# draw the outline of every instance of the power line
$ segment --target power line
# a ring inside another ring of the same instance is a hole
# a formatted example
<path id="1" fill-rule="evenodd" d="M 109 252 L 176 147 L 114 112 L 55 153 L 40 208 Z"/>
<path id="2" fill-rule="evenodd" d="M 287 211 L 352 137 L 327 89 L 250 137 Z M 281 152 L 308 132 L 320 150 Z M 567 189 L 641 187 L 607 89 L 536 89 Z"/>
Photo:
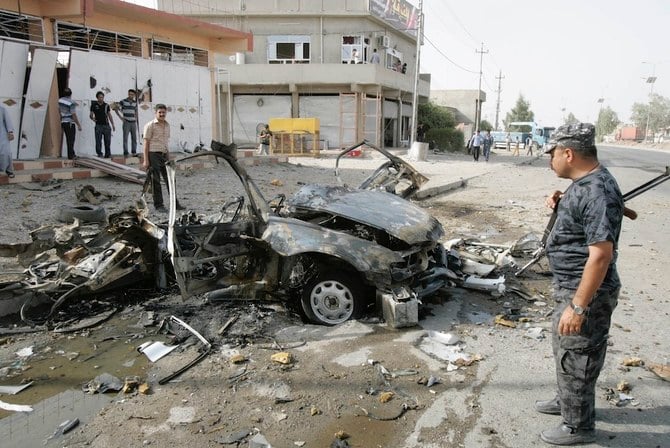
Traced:
<path id="1" fill-rule="evenodd" d="M 424 34 L 424 39 L 442 56 L 448 61 L 452 64 L 458 68 L 467 72 L 476 74 L 480 72 L 472 70 L 471 70 L 460 65 L 451 59 L 441 50 Z"/>

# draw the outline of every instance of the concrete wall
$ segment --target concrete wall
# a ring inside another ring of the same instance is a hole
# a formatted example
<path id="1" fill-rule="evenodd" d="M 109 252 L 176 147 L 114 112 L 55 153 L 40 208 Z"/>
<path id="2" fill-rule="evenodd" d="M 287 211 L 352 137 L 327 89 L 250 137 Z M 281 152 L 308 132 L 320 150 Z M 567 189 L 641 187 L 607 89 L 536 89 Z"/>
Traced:
<path id="1" fill-rule="evenodd" d="M 476 108 L 476 101 L 478 98 L 478 90 L 431 90 L 430 95 L 430 100 L 438 105 L 456 109 L 456 113 L 455 117 L 457 123 L 473 124 L 475 122 Z M 480 90 L 479 94 L 482 102 L 486 102 L 486 92 Z"/>

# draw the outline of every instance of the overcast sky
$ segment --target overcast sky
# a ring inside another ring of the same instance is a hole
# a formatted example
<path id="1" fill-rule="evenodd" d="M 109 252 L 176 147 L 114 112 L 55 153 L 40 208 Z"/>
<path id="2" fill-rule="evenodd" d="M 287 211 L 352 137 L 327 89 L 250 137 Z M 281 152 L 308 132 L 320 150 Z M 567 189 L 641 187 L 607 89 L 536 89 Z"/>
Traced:
<path id="1" fill-rule="evenodd" d="M 483 69 L 482 89 L 488 93 L 482 116 L 494 125 L 498 83 L 496 78 L 502 70 L 500 121 L 514 105 L 520 93 L 529 101 L 536 120 L 545 125 L 562 124 L 562 117 L 571 111 L 581 121 L 596 121 L 599 108 L 598 99 L 604 98 L 603 105 L 611 107 L 624 122 L 630 120 L 632 103 L 647 101 L 651 85 L 644 82 L 655 72 L 654 92 L 670 98 L 670 0 L 517 0 L 511 1 L 489 0 L 423 0 L 426 40 L 421 51 L 421 71 L 432 74 L 431 89 L 477 89 L 479 77 L 479 51 L 484 42 Z"/>
<path id="2" fill-rule="evenodd" d="M 651 85 L 644 81 L 653 74 L 658 78 L 653 86 L 654 92 L 670 98 L 670 0 L 424 0 L 425 38 L 421 53 L 421 72 L 432 74 L 431 89 L 477 89 L 479 80 L 479 49 L 484 45 L 482 89 L 488 93 L 482 116 L 494 125 L 498 83 L 496 77 L 502 71 L 500 122 L 514 105 L 520 93 L 530 102 L 536 121 L 545 125 L 562 125 L 563 117 L 571 112 L 581 121 L 595 121 L 600 105 L 597 99 L 604 98 L 603 105 L 611 107 L 623 122 L 629 121 L 633 102 L 647 102 Z M 155 6 L 155 0 L 130 0 L 145 6 Z M 409 0 L 418 6 L 419 0 Z"/>

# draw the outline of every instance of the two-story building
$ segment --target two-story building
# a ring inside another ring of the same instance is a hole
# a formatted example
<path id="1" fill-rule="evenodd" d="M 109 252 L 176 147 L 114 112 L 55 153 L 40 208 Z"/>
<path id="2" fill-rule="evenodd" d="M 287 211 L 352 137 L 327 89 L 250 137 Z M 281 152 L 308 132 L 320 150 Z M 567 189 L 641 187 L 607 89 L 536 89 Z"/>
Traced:
<path id="1" fill-rule="evenodd" d="M 322 145 L 332 148 L 345 147 L 364 138 L 379 145 L 400 146 L 409 142 L 411 122 L 419 15 L 418 9 L 406 0 L 211 0 L 205 2 L 194 2 L 183 0 L 157 0 L 157 6 L 161 10 L 240 30 L 253 35 L 253 50 L 222 54 L 217 60 L 220 70 L 222 108 L 221 126 L 236 143 L 255 143 L 259 126 L 273 118 L 319 118 Z M 430 92 L 430 75 L 421 75 L 418 85 L 419 102 L 427 102 Z"/>
<path id="2" fill-rule="evenodd" d="M 214 54 L 231 54 L 253 50 L 251 35 L 237 30 L 116 0 L 0 0 L 0 100 L 7 110 L 20 137 L 12 142 L 14 158 L 29 159 L 61 155 L 61 128 L 57 102 L 65 87 L 71 88 L 83 129 L 76 136 L 75 152 L 80 155 L 94 155 L 94 125 L 89 118 L 89 109 L 97 91 L 102 91 L 108 104 L 126 98 L 129 88 L 139 92 L 139 127 L 153 118 L 152 104 L 163 103 L 169 107 L 168 121 L 172 124 L 171 149 L 191 149 L 200 142 L 208 144 L 212 137 L 225 138 L 218 135 L 217 84 Z M 122 135 L 120 123 L 116 117 L 117 130 L 112 137 L 112 154 L 122 153 Z"/>

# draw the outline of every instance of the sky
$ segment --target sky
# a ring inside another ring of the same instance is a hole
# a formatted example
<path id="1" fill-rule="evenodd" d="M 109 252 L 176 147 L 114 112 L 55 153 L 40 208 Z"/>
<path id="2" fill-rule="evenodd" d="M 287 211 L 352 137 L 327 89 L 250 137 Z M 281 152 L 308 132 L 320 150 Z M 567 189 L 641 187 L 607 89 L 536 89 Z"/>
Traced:
<path id="1" fill-rule="evenodd" d="M 498 85 L 497 77 L 502 73 L 500 100 L 500 123 L 522 94 L 529 103 L 537 122 L 546 126 L 559 126 L 570 111 L 581 121 L 595 122 L 601 105 L 598 100 L 603 99 L 602 106 L 612 108 L 622 122 L 630 122 L 632 104 L 648 102 L 651 85 L 645 80 L 654 74 L 657 78 L 652 91 L 670 98 L 670 1 L 666 0 L 458 0 L 423 0 L 425 19 L 424 44 L 421 49 L 421 72 L 431 73 L 431 89 L 477 89 L 479 80 L 480 49 L 484 43 L 482 89 L 487 93 L 487 101 L 483 107 L 482 117 L 494 125 Z"/>
<path id="2" fill-rule="evenodd" d="M 482 88 L 488 96 L 481 117 L 495 125 L 498 77 L 502 73 L 499 123 L 521 95 L 529 102 L 537 122 L 546 126 L 558 126 L 570 112 L 582 121 L 596 121 L 600 106 L 612 108 L 624 123 L 630 122 L 632 104 L 648 102 L 650 91 L 670 98 L 670 0 L 423 0 L 423 11 L 425 16 L 424 43 L 421 49 L 421 73 L 431 73 L 431 89 L 477 89 L 479 81 L 480 52 L 482 43 L 485 52 L 482 56 Z M 155 7 L 155 0 L 129 0 L 134 3 Z M 656 76 L 656 83 L 650 84 L 645 81 L 652 76 Z M 409 0 L 418 6 L 420 0 Z"/>

